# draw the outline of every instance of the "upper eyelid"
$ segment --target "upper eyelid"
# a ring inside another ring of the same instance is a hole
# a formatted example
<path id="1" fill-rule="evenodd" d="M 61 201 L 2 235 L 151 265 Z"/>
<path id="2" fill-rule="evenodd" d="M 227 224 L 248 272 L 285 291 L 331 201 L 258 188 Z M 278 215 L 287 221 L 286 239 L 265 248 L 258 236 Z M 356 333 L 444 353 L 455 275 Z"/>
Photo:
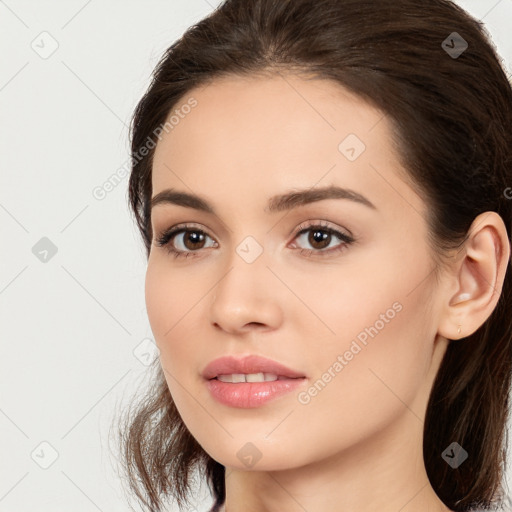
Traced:
<path id="1" fill-rule="evenodd" d="M 336 232 L 343 236 L 354 239 L 352 232 L 346 228 L 337 227 L 328 221 L 322 220 L 304 221 L 294 228 L 287 236 L 294 236 L 293 241 L 303 232 L 315 228 L 321 228 L 327 231 Z M 183 222 L 175 225 L 170 228 L 162 230 L 154 237 L 158 240 L 164 238 L 168 234 L 172 233 L 167 242 L 170 243 L 175 237 L 188 231 L 199 231 L 203 233 L 216 243 L 219 243 L 214 237 L 209 234 L 209 229 L 202 227 L 200 224 L 191 222 Z"/>
<path id="2" fill-rule="evenodd" d="M 348 235 L 353 235 L 349 229 L 342 227 L 338 227 L 329 221 L 321 220 L 317 220 L 315 221 L 304 221 L 290 231 L 289 235 L 293 233 L 298 234 L 301 230 L 314 228 L 315 227 L 320 227 L 337 231 L 346 231 Z M 155 229 L 152 230 L 154 234 L 160 233 L 161 235 L 171 231 L 184 230 L 195 230 L 203 232 L 209 236 L 211 236 L 209 233 L 210 229 L 202 226 L 201 224 L 192 222 L 183 222 L 172 226 L 172 227 L 160 229 L 161 230 Z"/>
<path id="3" fill-rule="evenodd" d="M 325 229 L 325 230 L 336 231 L 351 237 L 353 236 L 351 231 L 348 229 L 343 227 L 339 227 L 335 225 L 328 221 L 321 220 L 319 221 L 307 221 L 302 223 L 289 234 L 295 233 L 297 235 L 302 231 L 310 229 L 319 227 Z"/>

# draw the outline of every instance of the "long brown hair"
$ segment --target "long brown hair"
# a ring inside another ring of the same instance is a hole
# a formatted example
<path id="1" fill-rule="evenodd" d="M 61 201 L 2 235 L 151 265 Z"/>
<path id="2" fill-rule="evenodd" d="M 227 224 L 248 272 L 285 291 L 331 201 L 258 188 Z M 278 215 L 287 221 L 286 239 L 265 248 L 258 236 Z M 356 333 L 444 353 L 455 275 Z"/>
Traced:
<path id="1" fill-rule="evenodd" d="M 226 0 L 208 16 L 188 29 L 163 55 L 153 74 L 151 84 L 134 111 L 131 129 L 132 170 L 129 182 L 130 205 L 149 256 L 152 237 L 149 204 L 151 196 L 152 147 L 142 158 L 140 149 L 161 132 L 171 111 L 196 88 L 224 75 L 249 75 L 289 71 L 334 80 L 385 113 L 393 126 L 393 139 L 412 184 L 420 191 L 429 207 L 429 239 L 440 262 L 448 249 L 460 247 L 474 218 L 484 211 L 496 211 L 504 220 L 510 240 L 512 223 L 512 89 L 500 59 L 482 23 L 469 16 L 463 9 L 448 0 Z M 498 305 L 488 319 L 474 334 L 462 340 L 450 342 L 431 392 L 424 427 L 423 450 L 427 473 L 433 488 L 445 505 L 456 511 L 495 506 L 505 502 L 504 482 L 512 350 L 512 271 L 508 268 Z M 147 510 L 160 511 L 167 497 L 174 497 L 181 507 L 188 499 L 195 470 L 205 478 L 215 498 L 214 511 L 225 501 L 225 467 L 208 456 L 186 428 L 174 404 L 160 366 L 155 363 L 152 387 L 131 406 L 120 426 L 122 462 L 130 488 Z M 454 470 L 442 458 L 443 451 L 455 440 L 471 456 Z"/>

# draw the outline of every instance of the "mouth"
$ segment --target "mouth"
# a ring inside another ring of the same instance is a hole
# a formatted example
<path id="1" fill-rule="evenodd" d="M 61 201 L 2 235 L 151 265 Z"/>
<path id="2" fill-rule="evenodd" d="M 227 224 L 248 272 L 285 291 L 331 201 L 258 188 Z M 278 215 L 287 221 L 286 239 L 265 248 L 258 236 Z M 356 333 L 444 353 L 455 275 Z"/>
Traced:
<path id="1" fill-rule="evenodd" d="M 237 408 L 248 409 L 260 407 L 271 401 L 275 400 L 303 387 L 308 379 L 304 376 L 296 377 L 267 372 L 235 373 L 226 373 L 223 371 L 204 381 L 210 393 L 211 397 L 221 404 L 233 408 Z"/>
<path id="2" fill-rule="evenodd" d="M 281 380 L 289 380 L 305 378 L 306 376 L 299 371 L 294 370 L 274 360 L 257 355 L 248 355 L 241 358 L 237 358 L 233 356 L 227 356 L 215 359 L 208 364 L 204 369 L 202 373 L 202 377 L 207 380 L 216 380 L 229 383 L 252 383 L 271 382 Z"/>
<path id="3" fill-rule="evenodd" d="M 258 372 L 260 373 L 255 373 L 245 374 L 241 373 L 229 374 L 222 374 L 207 380 L 217 380 L 222 382 L 231 383 L 252 383 L 271 382 L 279 380 L 292 380 L 304 378 L 305 377 L 290 377 L 268 373 Z"/>

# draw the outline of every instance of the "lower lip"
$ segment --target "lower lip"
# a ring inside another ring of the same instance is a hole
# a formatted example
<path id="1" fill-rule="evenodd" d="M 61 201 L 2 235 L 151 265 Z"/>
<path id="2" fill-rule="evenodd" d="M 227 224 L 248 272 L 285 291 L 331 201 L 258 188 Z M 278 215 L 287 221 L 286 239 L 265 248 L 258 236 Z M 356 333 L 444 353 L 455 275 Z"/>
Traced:
<path id="1" fill-rule="evenodd" d="M 207 380 L 206 384 L 210 392 L 215 399 L 221 403 L 228 406 L 242 408 L 255 408 L 294 390 L 303 384 L 306 378 L 297 378 L 295 379 L 287 379 L 263 382 L 239 383 L 235 383 L 223 382 L 216 379 Z"/>

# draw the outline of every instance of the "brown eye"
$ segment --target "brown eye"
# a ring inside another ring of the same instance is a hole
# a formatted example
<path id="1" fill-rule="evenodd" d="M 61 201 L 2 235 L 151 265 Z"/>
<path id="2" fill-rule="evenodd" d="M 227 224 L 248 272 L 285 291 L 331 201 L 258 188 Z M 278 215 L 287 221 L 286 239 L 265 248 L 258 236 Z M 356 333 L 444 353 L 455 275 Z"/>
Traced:
<path id="1" fill-rule="evenodd" d="M 183 240 L 184 245 L 187 249 L 192 250 L 200 249 L 203 247 L 205 240 L 205 234 L 200 231 L 194 231 L 188 230 L 183 232 L 184 235 Z"/>
<path id="2" fill-rule="evenodd" d="M 301 229 L 297 234 L 294 240 L 300 241 L 300 253 L 306 252 L 309 255 L 317 255 L 322 256 L 345 249 L 356 240 L 351 235 L 343 233 L 326 225 L 315 225 L 313 224 Z M 339 242 L 331 246 L 332 242 L 336 242 L 337 238 Z"/>
<path id="3" fill-rule="evenodd" d="M 195 256 L 195 253 L 199 253 L 204 248 L 212 247 L 215 243 L 211 237 L 201 230 L 193 227 L 188 227 L 178 226 L 180 227 L 175 227 L 165 232 L 159 237 L 156 240 L 156 244 L 161 247 L 166 247 L 168 251 L 176 257 L 184 257 Z M 207 239 L 210 239 L 214 244 L 206 245 Z"/>
<path id="4" fill-rule="evenodd" d="M 325 230 L 309 230 L 308 242 L 316 249 L 323 249 L 329 245 L 332 236 L 330 232 L 326 232 Z"/>

